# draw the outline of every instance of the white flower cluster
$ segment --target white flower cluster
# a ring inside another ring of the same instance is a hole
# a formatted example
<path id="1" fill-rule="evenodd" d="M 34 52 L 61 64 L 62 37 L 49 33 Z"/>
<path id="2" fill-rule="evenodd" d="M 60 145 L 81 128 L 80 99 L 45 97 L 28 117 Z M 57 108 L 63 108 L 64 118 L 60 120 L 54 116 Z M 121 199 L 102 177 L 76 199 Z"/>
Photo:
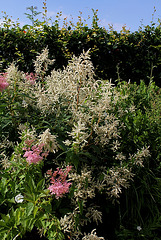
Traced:
<path id="1" fill-rule="evenodd" d="M 110 115 L 110 116 L 104 120 L 104 124 L 102 125 L 98 123 L 94 125 L 94 130 L 96 133 L 98 137 L 97 136 L 96 141 L 100 142 L 102 145 L 106 145 L 109 144 L 110 140 L 113 139 L 117 139 L 119 136 L 118 128 L 119 122 L 114 116 Z M 116 140 L 115 143 L 117 143 Z M 116 144 L 113 145 L 116 146 Z"/>
<path id="2" fill-rule="evenodd" d="M 72 137 L 73 141 L 72 143 L 74 148 L 82 148 L 86 145 L 88 141 L 87 140 L 89 136 L 88 132 L 87 131 L 87 127 L 86 129 L 84 121 L 83 124 L 80 119 L 77 123 L 78 124 L 74 124 L 74 127 L 73 127 L 71 132 L 68 133 L 68 135 Z"/>
<path id="3" fill-rule="evenodd" d="M 32 143 L 37 143 L 41 144 L 41 142 L 44 146 L 44 148 L 46 151 L 53 152 L 55 153 L 58 149 L 58 144 L 56 140 L 56 136 L 50 133 L 50 129 L 49 128 L 47 129 L 42 133 L 40 133 L 37 137 L 37 134 L 35 129 L 32 125 L 30 129 L 27 125 L 21 124 L 19 125 L 19 129 L 20 139 L 23 140 L 31 140 L 34 142 Z"/>
<path id="4" fill-rule="evenodd" d="M 150 156 L 150 154 L 149 147 L 143 147 L 140 151 L 139 149 L 136 151 L 138 152 L 132 155 L 130 154 L 129 160 L 135 165 L 142 167 L 144 167 L 143 163 L 144 159 Z"/>
<path id="5" fill-rule="evenodd" d="M 93 76 L 94 74 L 93 67 L 91 61 L 89 61 L 89 52 L 81 54 L 78 58 L 73 55 L 73 60 L 69 62 L 68 66 L 62 70 L 52 70 L 50 75 L 45 78 L 46 86 L 45 84 L 45 89 L 40 89 L 39 85 L 35 86 L 35 91 L 38 101 L 38 107 L 43 111 L 54 111 L 58 103 L 62 105 L 68 106 L 72 111 L 77 109 L 79 104 L 86 99 L 86 97 L 90 95 L 91 89 L 90 91 L 91 85 L 93 89 L 94 80 Z M 44 100 L 45 97 L 45 102 Z"/>
<path id="6" fill-rule="evenodd" d="M 73 212 L 68 213 L 63 217 L 60 219 L 60 223 L 61 227 L 64 232 L 65 233 L 69 233 L 72 238 L 70 238 L 74 240 L 75 239 L 79 239 L 75 237 L 77 236 L 77 237 L 82 234 L 81 233 L 77 225 L 77 228 L 76 225 L 76 218 L 77 214 L 79 214 L 80 213 L 78 208 L 75 208 L 73 211 Z"/>
<path id="7" fill-rule="evenodd" d="M 9 84 L 8 88 L 14 90 L 14 88 L 17 86 L 15 85 L 21 84 L 23 78 L 23 74 L 20 70 L 19 72 L 18 69 L 15 65 L 14 62 L 7 68 L 6 75 L 6 79 Z"/>
<path id="8" fill-rule="evenodd" d="M 80 237 L 82 234 L 79 229 L 77 225 L 77 227 L 75 227 L 75 222 L 77 214 L 79 214 L 79 211 L 77 207 L 72 213 L 69 213 L 64 216 L 64 217 L 60 219 L 60 223 L 62 230 L 66 233 L 70 234 L 70 239 L 74 240 L 76 239 L 80 239 Z M 104 238 L 103 237 L 99 237 L 96 235 L 96 231 L 95 229 L 91 232 L 87 236 L 85 232 L 83 239 L 82 237 L 82 240 L 104 240 Z M 88 216 L 95 215 L 96 223 L 98 220 L 102 222 L 102 214 L 98 211 L 97 213 L 95 212 L 88 215 Z M 85 222 L 83 221 L 79 224 L 82 225 L 82 227 Z M 95 210 L 91 208 L 89 211 L 93 210 Z"/>
<path id="9" fill-rule="evenodd" d="M 87 169 L 86 166 L 85 168 L 81 170 L 81 174 L 79 174 L 75 172 L 74 173 L 72 172 L 68 174 L 69 180 L 69 181 L 74 183 L 75 185 L 74 198 L 76 202 L 82 201 L 82 199 L 84 203 L 86 202 L 87 198 L 91 198 L 91 199 L 95 197 L 95 190 L 96 186 L 94 180 L 92 176 L 92 171 Z"/>
<path id="10" fill-rule="evenodd" d="M 49 51 L 47 47 L 41 51 L 43 52 L 41 53 L 39 53 L 36 58 L 36 61 L 34 61 L 35 71 L 37 74 L 38 75 L 44 74 L 48 69 L 48 65 L 54 64 L 52 63 L 56 60 L 50 60 L 48 57 Z"/>
<path id="11" fill-rule="evenodd" d="M 63 109 L 63 111 L 69 111 L 72 117 L 73 126 L 72 130 L 68 135 L 72 137 L 73 141 L 71 144 L 76 146 L 82 148 L 92 140 L 92 134 L 96 134 L 94 142 L 104 146 L 108 144 L 111 140 L 111 147 L 116 146 L 116 141 L 119 137 L 119 129 L 120 121 L 112 114 L 107 113 L 112 109 L 113 104 L 117 102 L 120 96 L 111 83 L 107 81 L 95 80 L 93 66 L 90 60 L 89 51 L 83 53 L 78 57 L 74 56 L 67 66 L 64 70 L 53 70 L 50 75 L 45 78 L 45 88 L 38 83 L 35 86 L 34 92 L 37 99 L 37 107 L 44 112 L 53 112 L 57 114 Z M 69 146 L 70 142 L 65 141 Z"/>
<path id="12" fill-rule="evenodd" d="M 85 233 L 85 236 L 81 239 L 84 240 L 104 240 L 104 238 L 103 237 L 99 237 L 96 235 L 96 231 L 94 228 L 94 231 L 93 229 L 91 233 L 87 235 Z"/>
<path id="13" fill-rule="evenodd" d="M 9 159 L 6 155 L 4 151 L 0 153 L 0 156 L 1 160 L 0 161 L 4 169 L 7 169 L 11 164 L 10 160 Z"/>
<path id="14" fill-rule="evenodd" d="M 122 188 L 126 188 L 129 187 L 129 180 L 132 180 L 134 175 L 131 170 L 132 169 L 128 169 L 125 167 L 111 167 L 107 173 L 104 173 L 104 178 L 103 183 L 107 184 L 106 185 L 107 193 L 114 201 L 118 198 L 120 197 L 120 193 L 122 192 Z"/>
<path id="15" fill-rule="evenodd" d="M 39 143 L 43 143 L 44 144 L 44 148 L 46 151 L 53 152 L 55 153 L 58 149 L 58 144 L 56 140 L 56 136 L 51 134 L 50 131 L 50 129 L 46 129 L 43 133 L 39 135 Z"/>
<path id="16" fill-rule="evenodd" d="M 87 214 L 86 212 L 85 216 L 90 223 L 91 221 L 96 223 L 98 225 L 100 221 L 102 224 L 102 212 L 97 210 L 96 208 L 97 206 L 92 207 L 94 206 L 87 208 Z"/>
<path id="17" fill-rule="evenodd" d="M 30 129 L 26 124 L 21 124 L 20 123 L 19 128 L 20 139 L 22 140 L 26 139 L 24 140 L 28 139 L 29 141 L 30 139 L 32 140 L 36 139 L 36 131 L 34 127 L 32 125 Z"/>

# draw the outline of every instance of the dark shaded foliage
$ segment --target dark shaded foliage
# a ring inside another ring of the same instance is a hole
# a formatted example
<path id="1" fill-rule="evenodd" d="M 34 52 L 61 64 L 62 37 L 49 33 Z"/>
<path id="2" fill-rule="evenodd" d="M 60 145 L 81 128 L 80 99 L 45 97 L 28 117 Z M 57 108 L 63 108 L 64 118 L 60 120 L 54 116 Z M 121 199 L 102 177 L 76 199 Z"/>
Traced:
<path id="1" fill-rule="evenodd" d="M 91 28 L 84 26 L 71 30 L 71 27 L 59 29 L 55 26 L 42 25 L 41 29 L 25 28 L 0 29 L 0 44 L 1 72 L 13 61 L 16 61 L 20 69 L 26 72 L 30 72 L 34 71 L 32 61 L 41 50 L 47 46 L 48 46 L 51 59 L 55 59 L 54 68 L 61 69 L 66 66 L 68 61 L 72 56 L 74 54 L 78 56 L 82 51 L 90 49 L 91 59 L 95 68 L 96 76 L 97 78 L 108 79 L 112 79 L 113 83 L 117 78 L 127 81 L 135 82 L 139 83 L 141 79 L 144 79 L 145 83 L 149 84 L 149 78 L 153 76 L 156 85 L 161 86 L 161 54 L 160 50 L 161 34 L 161 30 L 160 26 L 147 26 L 143 29 L 132 33 L 123 28 L 122 32 L 108 31 L 106 29 L 96 26 Z"/>

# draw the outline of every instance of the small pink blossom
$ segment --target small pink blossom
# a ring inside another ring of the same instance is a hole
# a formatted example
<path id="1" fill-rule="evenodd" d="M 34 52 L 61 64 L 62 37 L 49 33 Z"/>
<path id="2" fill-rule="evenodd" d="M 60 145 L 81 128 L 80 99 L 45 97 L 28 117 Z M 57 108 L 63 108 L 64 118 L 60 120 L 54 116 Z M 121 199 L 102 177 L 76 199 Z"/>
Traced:
<path id="1" fill-rule="evenodd" d="M 32 163 L 37 164 L 39 162 L 44 158 L 42 157 L 37 153 L 32 152 L 34 151 L 26 151 L 24 155 L 22 156 L 25 157 L 26 157 L 26 161 L 30 164 Z"/>
<path id="2" fill-rule="evenodd" d="M 67 176 L 69 172 L 70 170 L 71 172 L 72 166 L 67 166 L 67 167 L 64 171 L 61 169 L 57 168 L 57 169 L 52 175 L 52 170 L 48 170 L 47 173 L 47 174 L 51 176 L 50 180 L 51 184 L 48 189 L 50 190 L 51 195 L 55 194 L 56 199 L 58 199 L 64 195 L 65 193 L 69 192 L 69 188 L 71 185 L 71 183 L 66 181 Z"/>
<path id="3" fill-rule="evenodd" d="M 30 164 L 34 163 L 35 164 L 36 164 L 42 160 L 44 156 L 47 157 L 48 153 L 49 152 L 42 153 L 43 144 L 39 144 L 41 145 L 35 145 L 30 148 L 31 147 L 27 148 L 24 148 L 25 152 L 26 151 L 24 155 L 22 156 L 25 157 L 26 157 L 26 161 Z"/>
<path id="4" fill-rule="evenodd" d="M 63 197 L 64 194 L 68 192 L 69 192 L 69 188 L 71 184 L 71 183 L 66 182 L 66 181 L 62 183 L 60 181 L 56 181 L 54 184 L 50 185 L 48 189 L 50 190 L 52 196 L 54 194 L 57 200 L 58 199 L 61 197 Z"/>
<path id="5" fill-rule="evenodd" d="M 5 77 L 6 73 L 1 73 L 0 76 L 0 92 L 1 92 L 9 86 L 9 85 L 6 80 L 6 75 Z"/>

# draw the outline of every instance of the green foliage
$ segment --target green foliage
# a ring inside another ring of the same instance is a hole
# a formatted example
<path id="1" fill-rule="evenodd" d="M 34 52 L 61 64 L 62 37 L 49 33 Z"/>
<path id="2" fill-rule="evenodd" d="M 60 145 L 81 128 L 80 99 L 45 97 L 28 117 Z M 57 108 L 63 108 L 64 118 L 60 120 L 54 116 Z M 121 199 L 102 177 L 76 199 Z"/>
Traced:
<path id="1" fill-rule="evenodd" d="M 14 155 L 9 165 L 12 166 L 6 170 L 1 171 L 1 175 L 0 188 L 1 192 L 0 199 L 0 210 L 1 214 L 0 227 L 0 235 L 1 239 L 7 240 L 16 238 L 20 237 L 22 238 L 27 232 L 31 232 L 33 229 L 35 227 L 40 230 L 42 235 L 47 236 L 48 239 L 52 240 L 53 238 L 58 239 L 64 239 L 63 233 L 61 231 L 60 225 L 58 219 L 54 216 L 52 212 L 51 197 L 49 194 L 49 190 L 45 189 L 45 182 L 41 171 L 42 165 L 28 166 L 22 162 L 14 162 Z M 16 202 L 16 196 L 22 192 L 24 193 L 22 202 Z M 15 154 L 19 153 L 20 148 L 22 152 L 22 144 L 15 149 Z M 14 172 L 12 167 L 15 167 Z M 11 173 L 8 172 L 11 171 Z"/>
<path id="2" fill-rule="evenodd" d="M 119 74 L 121 79 L 128 82 L 128 81 L 140 83 L 140 79 L 144 79 L 147 85 L 149 82 L 149 77 L 153 77 L 156 84 L 160 87 L 161 72 L 160 67 L 161 60 L 160 49 L 161 33 L 160 22 L 157 26 L 153 23 L 132 33 L 123 26 L 121 31 L 119 32 L 114 31 L 112 27 L 108 30 L 98 26 L 98 19 L 97 10 L 93 12 L 93 17 L 90 29 L 87 24 L 84 24 L 80 15 L 78 18 L 79 20 L 76 25 L 70 22 L 64 23 L 64 27 L 60 28 L 59 25 L 59 16 L 61 13 L 57 16 L 58 20 L 49 25 L 49 20 L 46 16 L 47 14 L 46 3 L 44 2 L 43 22 L 33 18 L 40 13 L 35 11 L 33 6 L 28 8 L 32 13 L 27 15 L 32 21 L 33 26 L 26 25 L 21 28 L 11 23 L 7 17 L 3 26 L 0 30 L 0 57 L 2 58 L 1 65 L 2 63 L 1 70 L 2 72 L 13 60 L 16 61 L 20 69 L 29 72 L 33 72 L 32 64 L 30 59 L 34 59 L 38 53 L 48 45 L 50 58 L 55 59 L 55 69 L 61 69 L 67 65 L 68 60 L 75 54 L 78 56 L 83 50 L 87 51 L 90 48 L 91 59 L 94 65 L 97 78 L 110 79 L 114 82 L 117 78 L 116 69 L 119 65 L 120 70 L 121 70 Z"/>
<path id="3" fill-rule="evenodd" d="M 127 152 L 127 153 L 136 147 L 142 146 L 146 143 L 150 150 L 151 155 L 150 159 L 146 161 L 143 169 L 136 168 L 134 181 L 129 189 L 125 190 L 124 195 L 121 200 L 120 209 L 120 228 L 118 232 L 118 239 L 159 239 L 160 233 L 159 229 L 161 224 L 160 219 L 160 200 L 161 195 L 160 182 L 160 153 L 159 148 L 161 141 L 160 134 L 161 136 L 161 127 L 160 110 L 161 99 L 160 90 L 153 82 L 147 86 L 142 80 L 139 85 L 133 84 L 121 83 L 118 87 L 123 94 L 127 94 L 129 91 L 129 96 L 123 104 L 125 109 L 132 105 L 135 106 L 135 110 L 132 114 L 126 113 L 122 118 L 126 127 L 122 134 L 123 146 L 122 150 Z M 141 226 L 141 231 L 137 231 L 137 226 Z M 157 104 L 156 111 L 154 109 Z"/>

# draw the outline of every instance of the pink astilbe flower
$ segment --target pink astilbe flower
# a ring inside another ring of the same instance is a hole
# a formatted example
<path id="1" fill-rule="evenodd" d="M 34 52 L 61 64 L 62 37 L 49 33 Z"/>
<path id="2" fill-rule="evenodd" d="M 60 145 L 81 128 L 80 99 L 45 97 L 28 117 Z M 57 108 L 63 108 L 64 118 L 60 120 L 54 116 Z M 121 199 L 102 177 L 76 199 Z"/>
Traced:
<path id="1" fill-rule="evenodd" d="M 71 185 L 71 183 L 66 181 L 67 176 L 69 172 L 70 170 L 71 172 L 72 166 L 67 166 L 65 170 L 64 171 L 61 169 L 57 168 L 57 170 L 52 174 L 51 170 L 48 170 L 47 173 L 50 177 L 51 176 L 50 180 L 51 184 L 48 189 L 50 190 L 51 195 L 55 194 L 56 199 L 60 199 L 58 198 L 63 197 L 64 194 L 69 192 L 69 188 Z"/>
<path id="2" fill-rule="evenodd" d="M 26 157 L 26 160 L 29 164 L 34 163 L 35 164 L 39 162 L 44 158 L 42 157 L 37 153 L 36 153 L 33 151 L 26 151 L 23 157 Z"/>
<path id="3" fill-rule="evenodd" d="M 6 76 L 5 78 L 6 73 L 0 73 L 0 92 L 1 92 L 9 86 L 9 85 L 6 80 Z"/>
<path id="4" fill-rule="evenodd" d="M 26 161 L 30 164 L 32 163 L 36 164 L 40 162 L 43 158 L 44 156 L 47 157 L 48 153 L 46 152 L 47 153 L 42 153 L 43 144 L 39 144 L 41 145 L 36 145 L 32 146 L 31 150 L 30 148 L 24 148 L 25 151 L 26 149 L 25 155 L 24 153 L 23 157 L 26 157 Z"/>

